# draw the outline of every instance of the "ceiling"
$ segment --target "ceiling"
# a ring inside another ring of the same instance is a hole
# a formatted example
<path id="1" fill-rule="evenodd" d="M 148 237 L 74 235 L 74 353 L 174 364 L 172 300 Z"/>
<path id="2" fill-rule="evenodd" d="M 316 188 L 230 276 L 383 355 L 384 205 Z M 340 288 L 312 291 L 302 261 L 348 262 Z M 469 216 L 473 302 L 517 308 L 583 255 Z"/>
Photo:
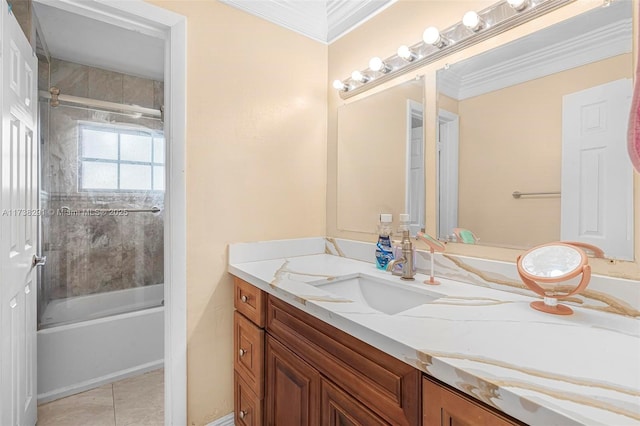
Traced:
<path id="1" fill-rule="evenodd" d="M 51 57 L 81 64 L 156 80 L 163 80 L 164 68 L 164 39 L 103 22 L 84 16 L 66 11 L 43 3 L 36 0 L 33 5 L 39 23 L 40 35 Z"/>
<path id="2" fill-rule="evenodd" d="M 395 2 L 396 0 L 263 0 L 218 0 L 224 3 L 304 35 L 318 41 L 326 43 L 331 43 L 360 24 Z"/>
<path id="3" fill-rule="evenodd" d="M 64 2 L 57 2 L 49 0 L 35 0 L 33 4 L 39 25 L 40 46 L 52 57 L 81 64 L 156 80 L 163 80 L 164 60 L 164 39 L 126 28 L 121 25 L 110 24 L 56 7 Z M 219 0 L 224 3 L 324 43 L 330 43 L 397 0 Z"/>

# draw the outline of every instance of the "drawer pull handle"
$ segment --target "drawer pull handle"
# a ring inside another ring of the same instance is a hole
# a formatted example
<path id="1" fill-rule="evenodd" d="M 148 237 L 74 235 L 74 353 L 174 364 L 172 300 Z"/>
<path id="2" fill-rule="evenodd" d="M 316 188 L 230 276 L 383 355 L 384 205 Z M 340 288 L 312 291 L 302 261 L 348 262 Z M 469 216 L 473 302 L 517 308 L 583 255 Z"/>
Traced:
<path id="1" fill-rule="evenodd" d="M 244 419 L 247 416 L 248 412 L 244 410 L 240 410 L 238 414 L 238 415 L 240 419 Z"/>
<path id="2" fill-rule="evenodd" d="M 249 298 L 245 295 L 242 295 L 240 298 L 243 303 L 247 303 L 248 299 Z"/>
<path id="3" fill-rule="evenodd" d="M 247 352 L 247 351 L 241 348 L 239 350 L 239 355 L 240 357 L 244 356 Z"/>

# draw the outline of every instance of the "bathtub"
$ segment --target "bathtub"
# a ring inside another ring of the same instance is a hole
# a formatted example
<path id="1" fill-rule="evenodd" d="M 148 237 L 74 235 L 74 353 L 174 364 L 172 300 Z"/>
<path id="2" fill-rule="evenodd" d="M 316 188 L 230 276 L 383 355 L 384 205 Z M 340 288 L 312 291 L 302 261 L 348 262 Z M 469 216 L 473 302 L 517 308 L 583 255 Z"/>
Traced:
<path id="1" fill-rule="evenodd" d="M 73 394 L 124 378 L 162 367 L 164 355 L 164 309 L 162 305 L 163 284 L 66 299 L 49 303 L 42 317 L 41 328 L 37 334 L 38 370 L 38 402 L 43 403 Z M 77 318 L 84 318 L 79 322 L 72 322 Z"/>

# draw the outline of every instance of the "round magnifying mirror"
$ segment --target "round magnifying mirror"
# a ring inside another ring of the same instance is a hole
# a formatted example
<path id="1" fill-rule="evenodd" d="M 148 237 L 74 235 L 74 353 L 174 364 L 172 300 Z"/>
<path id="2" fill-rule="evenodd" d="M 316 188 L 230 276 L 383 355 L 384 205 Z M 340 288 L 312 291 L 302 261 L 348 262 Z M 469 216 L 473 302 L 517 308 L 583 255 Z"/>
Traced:
<path id="1" fill-rule="evenodd" d="M 587 287 L 591 275 L 587 257 L 584 251 L 574 245 L 557 242 L 535 247 L 518 258 L 517 264 L 518 272 L 525 285 L 538 294 L 543 297 L 543 301 L 532 302 L 531 306 L 535 309 L 544 312 L 561 315 L 570 315 L 573 311 L 567 306 L 558 303 L 558 299 L 567 297 L 578 293 Z M 570 280 L 582 274 L 579 284 L 575 287 L 570 287 L 567 291 L 566 286 L 560 287 L 560 283 Z"/>

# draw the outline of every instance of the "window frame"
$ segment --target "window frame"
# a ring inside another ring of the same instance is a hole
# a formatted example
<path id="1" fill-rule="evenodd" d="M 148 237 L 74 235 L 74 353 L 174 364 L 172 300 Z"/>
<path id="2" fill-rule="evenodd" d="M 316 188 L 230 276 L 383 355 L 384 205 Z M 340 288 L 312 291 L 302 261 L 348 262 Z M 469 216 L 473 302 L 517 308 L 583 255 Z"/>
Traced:
<path id="1" fill-rule="evenodd" d="M 162 189 L 155 188 L 155 183 L 154 176 L 156 167 L 163 167 L 166 171 L 166 141 L 163 131 L 133 126 L 119 125 L 107 125 L 91 122 L 79 122 L 77 125 L 77 158 L 78 170 L 77 189 L 79 193 L 96 192 L 119 193 L 132 193 L 165 192 L 166 182 L 165 182 Z M 89 130 L 103 132 L 113 133 L 117 134 L 117 159 L 111 159 L 96 157 L 88 157 L 84 156 L 83 147 L 83 130 Z M 117 168 L 116 176 L 117 182 L 117 188 L 88 188 L 84 187 L 83 172 L 84 162 L 91 162 L 105 164 L 116 164 Z M 142 161 L 124 160 L 121 157 L 121 135 L 147 136 L 150 138 L 151 148 L 151 162 Z M 137 165 L 148 166 L 150 169 L 150 189 L 121 189 L 121 165 Z M 157 162 L 156 157 L 155 140 L 161 138 L 165 141 L 162 145 L 163 153 L 163 162 Z"/>

